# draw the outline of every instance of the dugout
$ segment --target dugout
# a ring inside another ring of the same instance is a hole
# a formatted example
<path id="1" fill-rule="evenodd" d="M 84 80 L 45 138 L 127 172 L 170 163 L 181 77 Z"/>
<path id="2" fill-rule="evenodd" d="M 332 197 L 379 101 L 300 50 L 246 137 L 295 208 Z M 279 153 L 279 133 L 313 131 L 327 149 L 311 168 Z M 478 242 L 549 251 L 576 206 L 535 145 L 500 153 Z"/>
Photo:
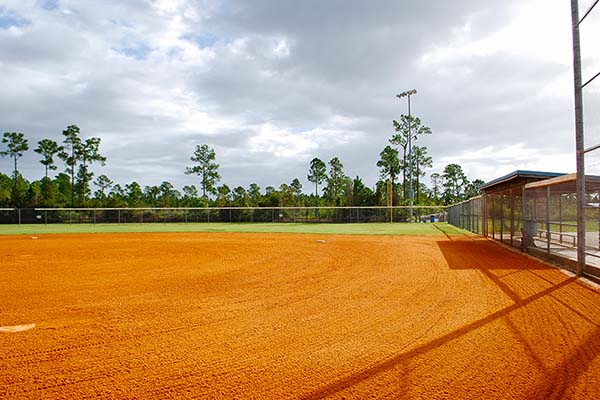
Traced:
<path id="1" fill-rule="evenodd" d="M 573 271 L 577 271 L 577 249 L 580 245 L 577 240 L 577 217 L 576 174 L 518 170 L 482 185 L 482 195 L 452 206 L 448 210 L 448 220 L 451 224 L 483 235 L 557 264 Z M 600 280 L 600 176 L 585 175 L 585 190 L 586 196 L 584 209 L 585 227 L 585 245 L 586 265 L 582 273 L 593 280 Z"/>
<path id="2" fill-rule="evenodd" d="M 562 173 L 522 170 L 517 170 L 513 172 L 488 182 L 481 187 L 483 194 L 483 202 L 481 206 L 484 214 L 481 233 L 485 236 L 498 240 L 515 247 L 521 246 L 522 229 L 531 234 L 536 228 L 536 222 L 524 217 L 523 211 L 526 206 L 525 201 L 525 186 L 529 184 L 566 175 Z"/>
<path id="3" fill-rule="evenodd" d="M 577 176 L 573 173 L 525 185 L 525 218 L 535 221 L 537 225 L 535 233 L 536 241 L 542 245 L 530 252 L 534 255 L 543 256 L 554 261 L 561 261 L 569 269 L 576 271 L 577 250 L 579 246 L 577 234 Z M 585 246 L 582 245 L 585 255 L 585 267 L 583 273 L 591 278 L 600 279 L 600 176 L 585 175 L 585 204 L 583 210 L 585 226 Z"/>
<path id="4" fill-rule="evenodd" d="M 523 221 L 524 197 L 525 185 L 565 175 L 560 173 L 522 170 L 517 170 L 508 174 L 488 182 L 481 187 L 482 195 L 475 197 L 454 205 L 448 209 L 448 222 L 461 228 L 498 240 L 515 247 L 520 247 L 521 241 L 521 229 L 525 224 L 531 233 L 534 228 L 531 221 Z"/>

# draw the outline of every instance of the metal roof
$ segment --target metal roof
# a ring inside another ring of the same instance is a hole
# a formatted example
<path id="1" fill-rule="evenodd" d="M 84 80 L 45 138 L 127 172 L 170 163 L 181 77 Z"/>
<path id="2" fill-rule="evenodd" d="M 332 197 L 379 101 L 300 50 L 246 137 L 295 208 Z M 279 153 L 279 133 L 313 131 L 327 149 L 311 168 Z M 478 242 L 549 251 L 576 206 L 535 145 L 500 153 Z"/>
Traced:
<path id="1" fill-rule="evenodd" d="M 547 179 L 565 175 L 565 173 L 547 172 L 538 171 L 520 170 L 515 171 L 501 177 L 495 179 L 484 184 L 480 189 L 485 190 L 502 183 L 504 183 L 517 178 L 530 178 Z"/>
<path id="2" fill-rule="evenodd" d="M 577 174 L 575 173 L 570 174 L 548 179 L 538 181 L 526 184 L 524 189 L 538 189 L 550 187 L 552 191 L 564 193 L 576 193 Z M 600 176 L 594 175 L 585 175 L 585 189 L 587 193 L 600 191 Z"/>

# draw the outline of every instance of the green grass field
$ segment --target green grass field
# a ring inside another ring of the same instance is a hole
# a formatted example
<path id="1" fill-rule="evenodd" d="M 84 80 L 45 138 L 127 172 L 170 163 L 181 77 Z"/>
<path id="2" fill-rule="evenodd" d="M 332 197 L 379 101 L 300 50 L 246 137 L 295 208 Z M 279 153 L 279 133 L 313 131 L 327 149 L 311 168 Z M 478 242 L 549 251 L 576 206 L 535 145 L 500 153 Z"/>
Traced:
<path id="1" fill-rule="evenodd" d="M 364 234 L 369 235 L 373 234 L 388 235 L 469 235 L 470 233 L 445 223 L 423 224 L 391 223 L 323 224 L 291 223 L 144 223 L 129 223 L 125 224 L 59 224 L 39 225 L 35 224 L 19 225 L 0 225 L 0 235 L 39 234 L 91 233 L 164 232 L 244 232 L 267 233 L 300 233 L 333 234 Z"/>

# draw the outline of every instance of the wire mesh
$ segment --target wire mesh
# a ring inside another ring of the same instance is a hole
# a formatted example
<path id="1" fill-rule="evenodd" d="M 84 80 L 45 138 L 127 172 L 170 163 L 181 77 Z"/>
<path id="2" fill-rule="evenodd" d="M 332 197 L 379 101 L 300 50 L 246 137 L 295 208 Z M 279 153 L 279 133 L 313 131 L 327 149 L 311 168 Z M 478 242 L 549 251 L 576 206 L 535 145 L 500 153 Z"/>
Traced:
<path id="1" fill-rule="evenodd" d="M 577 212 L 576 175 L 572 174 L 561 177 L 533 183 L 522 186 L 486 194 L 452 206 L 448 210 L 448 222 L 454 225 L 472 232 L 479 233 L 513 247 L 560 263 L 570 269 L 576 270 L 575 263 L 577 259 Z M 585 239 L 586 268 L 583 272 L 594 277 L 600 277 L 600 177 L 587 175 L 586 180 L 585 219 L 586 234 Z"/>
<path id="2" fill-rule="evenodd" d="M 243 223 L 363 223 L 408 222 L 409 208 L 401 206 L 392 207 L 244 207 L 202 208 L 48 208 L 26 209 L 0 209 L 0 224 L 88 224 L 115 223 L 119 224 L 136 223 L 208 223 L 212 222 Z M 418 222 L 446 221 L 445 207 L 431 206 L 433 207 L 414 207 L 414 214 Z"/>
<path id="3" fill-rule="evenodd" d="M 453 225 L 479 234 L 483 234 L 485 224 L 483 211 L 484 205 L 484 199 L 480 196 L 454 205 L 448 208 L 447 215 L 448 222 Z"/>

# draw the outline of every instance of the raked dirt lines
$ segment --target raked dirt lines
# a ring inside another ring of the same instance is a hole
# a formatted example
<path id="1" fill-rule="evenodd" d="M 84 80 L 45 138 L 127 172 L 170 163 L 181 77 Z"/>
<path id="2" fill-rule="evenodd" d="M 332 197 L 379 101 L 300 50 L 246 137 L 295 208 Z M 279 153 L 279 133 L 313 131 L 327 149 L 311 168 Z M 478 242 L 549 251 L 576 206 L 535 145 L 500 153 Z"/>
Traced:
<path id="1" fill-rule="evenodd" d="M 375 398 L 487 398 L 600 398 L 600 292 L 547 265 L 505 249 L 489 241 L 471 236 L 363 236 L 225 233 L 144 233 L 134 234 L 40 235 L 36 241 L 27 236 L 0 236 L 0 398 L 258 398 L 262 399 Z"/>

